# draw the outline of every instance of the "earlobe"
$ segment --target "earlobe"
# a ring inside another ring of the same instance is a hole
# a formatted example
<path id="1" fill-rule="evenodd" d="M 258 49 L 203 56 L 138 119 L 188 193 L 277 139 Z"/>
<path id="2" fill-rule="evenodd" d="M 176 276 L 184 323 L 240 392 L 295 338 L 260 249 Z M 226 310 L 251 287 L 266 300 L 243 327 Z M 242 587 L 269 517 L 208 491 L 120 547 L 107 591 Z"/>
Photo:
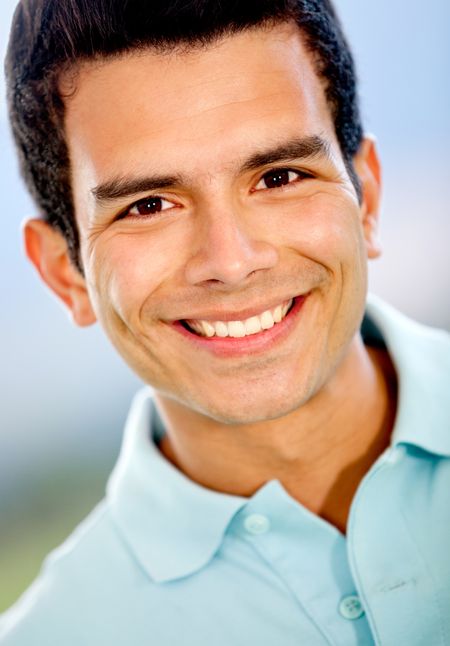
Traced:
<path id="1" fill-rule="evenodd" d="M 361 213 L 364 235 L 367 251 L 368 258 L 373 259 L 381 256 L 381 247 L 378 235 L 378 229 L 381 189 L 381 168 L 376 146 L 375 138 L 371 135 L 366 135 L 363 140 L 359 149 L 354 159 L 354 167 L 361 183 L 362 192 Z"/>
<path id="2" fill-rule="evenodd" d="M 62 235 L 42 219 L 30 219 L 23 223 L 23 236 L 26 255 L 38 272 L 41 278 L 50 289 L 65 305 L 71 314 L 73 321 L 80 326 L 87 326 L 92 324 L 97 320 L 92 307 L 84 278 L 73 264 L 69 255 L 66 241 Z"/>

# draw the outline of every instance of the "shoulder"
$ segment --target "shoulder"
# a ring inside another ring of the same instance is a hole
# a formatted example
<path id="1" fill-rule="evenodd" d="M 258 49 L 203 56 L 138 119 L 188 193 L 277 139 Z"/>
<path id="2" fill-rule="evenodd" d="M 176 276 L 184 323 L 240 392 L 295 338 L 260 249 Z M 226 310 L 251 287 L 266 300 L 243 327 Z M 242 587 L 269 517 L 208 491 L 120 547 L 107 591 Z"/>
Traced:
<path id="1" fill-rule="evenodd" d="M 114 528 L 106 502 L 102 502 L 77 528 L 63 544 L 47 556 L 36 580 L 18 601 L 0 617 L 0 642 L 1 646 L 62 645 L 69 646 L 89 643 L 84 632 L 87 626 L 94 627 L 110 602 L 109 612 L 113 611 L 114 600 L 108 598 L 108 591 L 112 588 L 117 588 L 117 579 L 126 578 L 133 575 L 129 556 Z"/>
<path id="2" fill-rule="evenodd" d="M 438 457 L 450 458 L 450 400 L 449 396 L 450 378 L 450 336 L 446 331 L 433 328 L 414 321 L 371 294 L 368 300 L 366 313 L 372 324 L 380 333 L 396 371 L 399 388 L 399 398 L 393 436 L 393 443 L 405 443 L 415 445 Z"/>
<path id="3" fill-rule="evenodd" d="M 389 350 L 401 363 L 420 364 L 425 368 L 437 372 L 441 370 L 448 374 L 450 370 L 450 335 L 447 331 L 422 324 L 410 318 L 399 311 L 373 294 L 369 294 L 367 301 L 366 314 L 370 322 L 374 324 L 381 332 L 383 338 Z"/>

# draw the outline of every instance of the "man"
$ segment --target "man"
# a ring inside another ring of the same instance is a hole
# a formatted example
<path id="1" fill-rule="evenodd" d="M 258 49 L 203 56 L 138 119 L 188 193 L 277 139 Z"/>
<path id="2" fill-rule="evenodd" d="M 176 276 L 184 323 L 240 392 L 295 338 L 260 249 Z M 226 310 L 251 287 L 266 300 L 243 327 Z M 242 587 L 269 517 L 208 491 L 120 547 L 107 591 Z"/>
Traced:
<path id="1" fill-rule="evenodd" d="M 22 0 L 16 12 L 7 61 L 11 119 L 24 175 L 42 216 L 25 224 L 26 252 L 43 279 L 64 302 L 78 325 L 87 326 L 98 320 L 120 354 L 147 385 L 132 404 L 121 455 L 103 502 L 63 546 L 48 558 L 36 583 L 2 619 L 2 645 L 122 645 L 339 644 L 427 645 L 450 644 L 450 410 L 447 395 L 450 366 L 449 336 L 417 325 L 377 299 L 367 297 L 367 261 L 380 255 L 377 233 L 381 173 L 373 139 L 363 136 L 358 112 L 353 61 L 333 9 L 327 0 L 236 2 Z"/>

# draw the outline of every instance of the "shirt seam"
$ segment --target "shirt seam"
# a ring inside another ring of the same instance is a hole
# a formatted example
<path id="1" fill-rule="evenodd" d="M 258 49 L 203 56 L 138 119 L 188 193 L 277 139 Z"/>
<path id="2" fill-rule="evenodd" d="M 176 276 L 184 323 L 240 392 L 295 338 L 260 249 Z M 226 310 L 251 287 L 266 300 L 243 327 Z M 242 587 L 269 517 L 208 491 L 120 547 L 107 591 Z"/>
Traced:
<path id="1" fill-rule="evenodd" d="M 440 621 L 440 633 L 442 646 L 448 643 L 447 638 L 447 631 L 444 632 L 444 626 L 443 617 L 440 599 L 436 591 L 438 587 L 437 583 L 428 564 L 428 562 L 414 537 L 406 518 L 403 509 L 400 509 L 400 513 L 403 519 L 405 527 L 407 531 L 411 541 L 415 546 L 421 557 L 429 576 L 433 583 L 433 597 L 438 613 Z"/>
<path id="2" fill-rule="evenodd" d="M 387 465 L 383 463 L 373 467 L 360 484 L 352 503 L 349 519 L 349 527 L 347 545 L 347 554 L 351 572 L 359 595 L 363 600 L 363 604 L 374 639 L 376 644 L 381 645 L 381 638 L 372 613 L 367 595 L 360 575 L 355 552 L 355 518 L 361 502 L 362 493 L 367 487 L 369 482 L 379 473 L 387 469 Z"/>

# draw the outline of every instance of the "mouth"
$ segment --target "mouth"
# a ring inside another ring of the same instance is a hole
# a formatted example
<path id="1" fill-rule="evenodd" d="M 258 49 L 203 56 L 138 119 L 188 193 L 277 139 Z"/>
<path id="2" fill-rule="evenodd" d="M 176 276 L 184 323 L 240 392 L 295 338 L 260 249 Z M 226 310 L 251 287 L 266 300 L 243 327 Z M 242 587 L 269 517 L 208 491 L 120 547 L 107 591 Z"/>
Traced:
<path id="1" fill-rule="evenodd" d="M 282 343 L 289 338 L 295 329 L 305 302 L 310 294 L 308 293 L 290 299 L 270 310 L 263 312 L 257 316 L 243 321 L 206 321 L 210 327 L 205 326 L 205 321 L 194 320 L 177 320 L 172 323 L 172 328 L 191 344 L 195 351 L 211 353 L 217 357 L 228 358 L 258 355 L 269 351 Z M 246 321 L 250 321 L 248 329 Z M 268 312 L 272 313 L 269 320 Z"/>
<path id="2" fill-rule="evenodd" d="M 271 309 L 266 310 L 258 314 L 243 320 L 235 320 L 227 321 L 219 320 L 215 321 L 207 320 L 193 319 L 181 320 L 178 322 L 189 332 L 197 336 L 205 338 L 212 338 L 216 337 L 223 338 L 242 338 L 258 334 L 275 326 L 281 323 L 295 305 L 296 298 L 292 298 Z"/>

